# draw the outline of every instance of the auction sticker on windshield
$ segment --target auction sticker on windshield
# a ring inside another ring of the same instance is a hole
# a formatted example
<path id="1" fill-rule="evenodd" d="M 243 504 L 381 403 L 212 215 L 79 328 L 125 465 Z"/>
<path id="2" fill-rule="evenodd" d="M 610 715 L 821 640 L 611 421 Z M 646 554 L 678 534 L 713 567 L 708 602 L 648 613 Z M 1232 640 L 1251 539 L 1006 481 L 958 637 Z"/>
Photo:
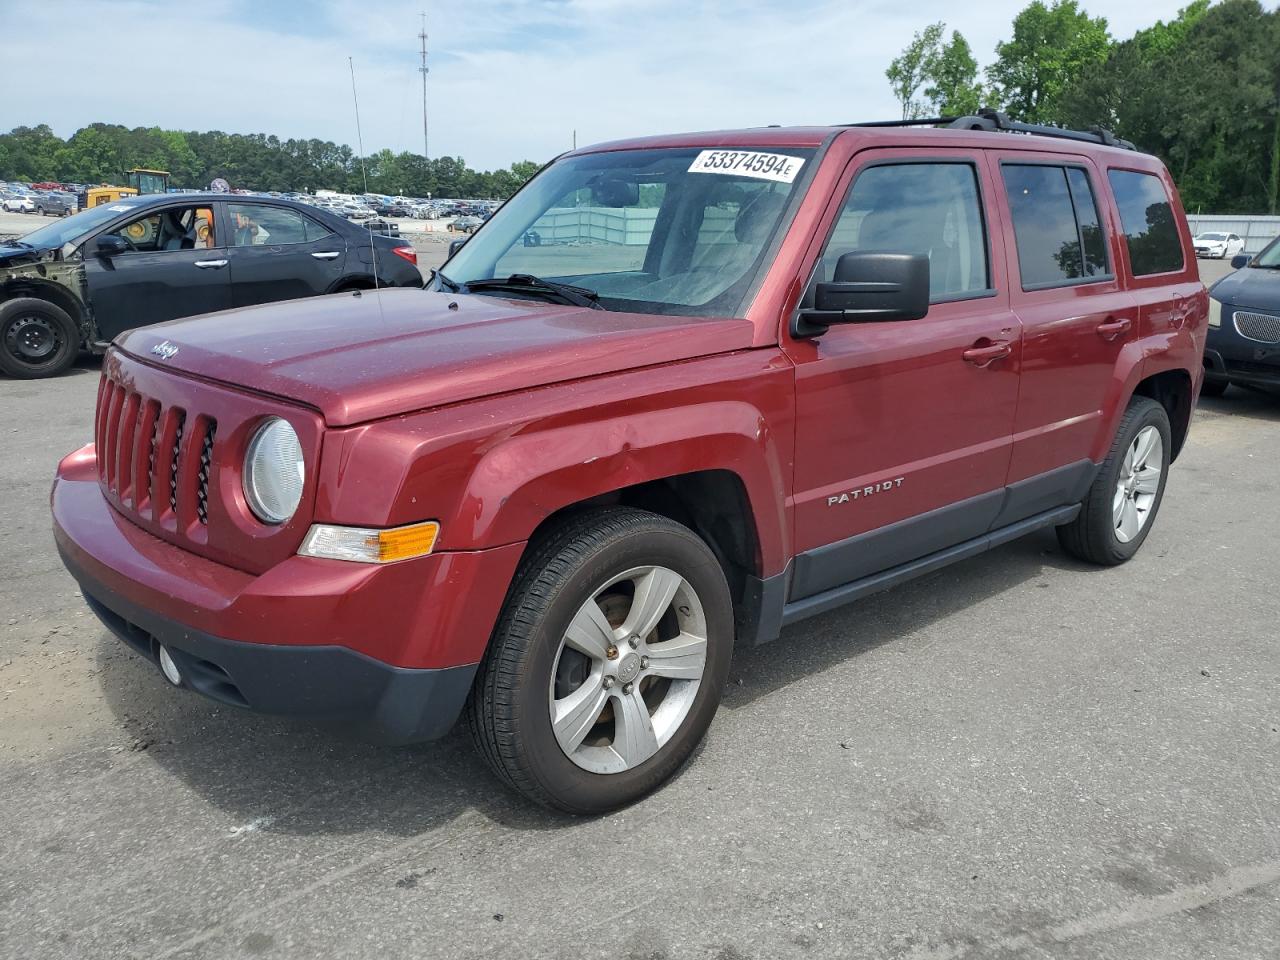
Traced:
<path id="1" fill-rule="evenodd" d="M 787 183 L 793 182 L 804 163 L 804 159 L 786 155 L 755 151 L 703 150 L 695 159 L 689 168 L 690 173 L 715 173 L 749 177 Z"/>

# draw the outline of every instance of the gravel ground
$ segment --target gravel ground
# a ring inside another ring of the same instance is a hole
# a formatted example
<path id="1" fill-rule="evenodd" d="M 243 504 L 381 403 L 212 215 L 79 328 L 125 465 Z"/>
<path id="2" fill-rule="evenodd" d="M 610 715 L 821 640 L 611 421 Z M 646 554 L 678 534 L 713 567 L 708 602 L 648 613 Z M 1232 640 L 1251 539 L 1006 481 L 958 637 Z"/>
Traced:
<path id="1" fill-rule="evenodd" d="M 90 616 L 52 549 L 46 495 L 56 459 L 89 439 L 98 364 L 85 359 L 64 379 L 0 385 L 0 732 L 0 956 L 19 958 L 686 958 L 1121 958 L 1254 960 L 1280 955 L 1280 661 L 1276 580 L 1280 398 L 1235 389 L 1202 405 L 1150 539 L 1133 563 L 1103 572 L 1067 559 L 1047 532 L 789 630 L 779 642 L 737 654 L 725 703 L 693 764 L 656 796 L 612 816 L 577 821 L 528 807 L 493 780 L 458 732 L 435 744 L 395 750 L 350 743 L 298 724 L 241 713 L 172 689 Z"/>

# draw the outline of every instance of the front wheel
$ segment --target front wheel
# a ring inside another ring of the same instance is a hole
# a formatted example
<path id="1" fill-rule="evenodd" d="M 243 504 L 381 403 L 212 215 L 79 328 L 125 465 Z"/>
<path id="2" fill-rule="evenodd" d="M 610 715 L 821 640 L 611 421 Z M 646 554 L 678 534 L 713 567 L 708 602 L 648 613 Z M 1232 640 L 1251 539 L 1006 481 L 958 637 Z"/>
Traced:
<path id="1" fill-rule="evenodd" d="M 1171 431 L 1167 413 L 1161 404 L 1147 397 L 1133 397 L 1124 413 L 1109 453 L 1100 468 L 1075 520 L 1056 529 L 1063 549 L 1082 560 L 1103 565 L 1117 565 L 1130 559 L 1138 550 L 1149 533 L 1162 500 L 1172 453 Z"/>
<path id="2" fill-rule="evenodd" d="M 33 379 L 57 375 L 70 367 L 78 355 L 80 340 L 79 332 L 73 319 L 58 306 L 38 298 L 22 297 L 0 303 L 0 371 L 18 379 Z"/>
<path id="3" fill-rule="evenodd" d="M 517 574 L 467 705 L 468 724 L 478 749 L 502 780 L 536 802 L 573 813 L 596 814 L 630 803 L 660 786 L 678 770 L 702 739 L 717 708 L 728 673 L 734 631 L 732 605 L 722 568 L 708 546 L 688 528 L 662 517 L 627 507 L 590 511 L 571 519 L 535 547 Z"/>

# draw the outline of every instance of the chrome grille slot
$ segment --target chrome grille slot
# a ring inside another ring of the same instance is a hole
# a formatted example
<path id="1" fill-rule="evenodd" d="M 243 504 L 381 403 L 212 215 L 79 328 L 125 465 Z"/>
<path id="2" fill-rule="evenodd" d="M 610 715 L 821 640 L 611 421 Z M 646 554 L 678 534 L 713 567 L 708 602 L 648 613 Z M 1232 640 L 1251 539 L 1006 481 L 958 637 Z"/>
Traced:
<path id="1" fill-rule="evenodd" d="M 175 433 L 170 452 L 168 478 L 168 500 L 170 510 L 176 513 L 178 505 L 178 476 L 182 450 L 182 441 L 185 428 L 185 412 L 177 408 L 174 412 L 176 423 Z"/>
<path id="2" fill-rule="evenodd" d="M 200 523 L 207 526 L 208 522 L 208 493 L 212 467 L 214 440 L 217 426 L 216 421 L 208 420 L 201 447 L 199 470 L 197 476 L 197 500 L 196 507 L 197 517 Z"/>
<path id="3" fill-rule="evenodd" d="M 1280 343 L 1280 316 L 1244 311 L 1235 311 L 1234 316 L 1234 321 L 1236 328 L 1240 335 L 1252 340 L 1267 343 Z"/>

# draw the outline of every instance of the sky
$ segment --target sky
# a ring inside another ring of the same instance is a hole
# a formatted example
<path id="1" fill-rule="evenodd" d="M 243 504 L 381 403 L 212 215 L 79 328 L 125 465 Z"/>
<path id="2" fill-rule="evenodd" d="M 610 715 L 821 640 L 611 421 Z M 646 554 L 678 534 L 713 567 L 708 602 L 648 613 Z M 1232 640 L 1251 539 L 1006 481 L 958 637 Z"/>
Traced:
<path id="1" fill-rule="evenodd" d="M 90 122 L 326 139 L 358 147 L 348 56 L 354 62 L 364 149 L 423 152 L 422 99 L 418 32 L 427 13 L 429 153 L 462 157 L 473 168 L 493 169 L 525 158 L 541 162 L 577 144 L 656 133 L 778 124 L 825 124 L 899 116 L 883 71 L 916 32 L 938 19 L 965 35 L 983 66 L 1027 0 L 990 0 L 958 6 L 949 0 L 789 0 L 449 0 L 167 0 L 0 0 L 0 22 L 32 38 L 30 43 L 3 43 L 0 130 L 46 122 L 63 138 Z M 1117 39 L 1176 13 L 1187 0 L 1083 0 L 1090 14 L 1105 16 Z"/>

